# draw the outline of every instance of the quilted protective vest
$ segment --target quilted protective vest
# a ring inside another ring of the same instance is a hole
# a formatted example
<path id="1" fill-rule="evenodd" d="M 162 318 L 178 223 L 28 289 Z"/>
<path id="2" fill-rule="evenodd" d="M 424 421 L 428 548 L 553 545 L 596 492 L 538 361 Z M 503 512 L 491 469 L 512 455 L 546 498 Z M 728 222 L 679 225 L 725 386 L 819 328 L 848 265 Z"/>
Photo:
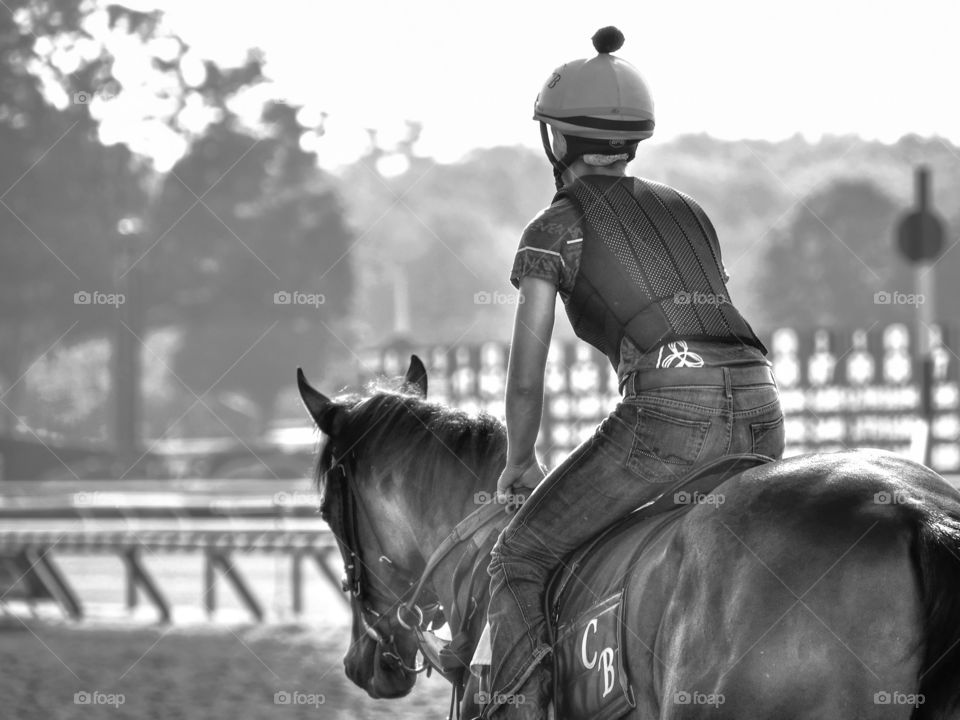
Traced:
<path id="1" fill-rule="evenodd" d="M 745 319 L 729 301 L 715 231 L 701 208 L 690 198 L 665 185 L 634 177 L 587 175 L 560 191 L 554 200 L 566 197 L 581 211 L 584 234 L 580 266 L 571 295 L 564 305 L 576 335 L 603 352 L 617 369 L 622 338 L 628 338 L 644 353 L 668 341 L 687 340 L 740 343 L 767 351 Z"/>

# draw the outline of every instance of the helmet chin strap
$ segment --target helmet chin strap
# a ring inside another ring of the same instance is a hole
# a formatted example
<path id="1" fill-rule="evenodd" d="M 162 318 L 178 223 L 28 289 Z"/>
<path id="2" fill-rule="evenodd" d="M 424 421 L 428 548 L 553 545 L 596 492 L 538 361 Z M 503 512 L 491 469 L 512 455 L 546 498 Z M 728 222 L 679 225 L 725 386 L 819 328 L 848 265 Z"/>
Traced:
<path id="1" fill-rule="evenodd" d="M 545 152 L 553 168 L 556 187 L 558 191 L 562 189 L 564 185 L 562 176 L 569 166 L 561 160 L 557 158 L 553 151 L 548 132 L 547 125 L 544 121 L 540 121 L 540 126 L 541 136 Z"/>

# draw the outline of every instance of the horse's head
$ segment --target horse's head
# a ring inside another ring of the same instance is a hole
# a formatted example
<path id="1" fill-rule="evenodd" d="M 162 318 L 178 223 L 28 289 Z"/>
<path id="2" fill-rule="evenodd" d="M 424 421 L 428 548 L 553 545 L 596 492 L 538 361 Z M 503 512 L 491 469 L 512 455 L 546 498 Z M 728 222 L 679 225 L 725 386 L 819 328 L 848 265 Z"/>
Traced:
<path id="1" fill-rule="evenodd" d="M 318 428 L 327 437 L 317 465 L 317 479 L 322 491 L 321 513 L 337 538 L 345 568 L 344 590 L 350 594 L 352 614 L 352 642 L 344 660 L 347 677 L 374 698 L 392 698 L 407 695 L 415 683 L 418 670 L 415 666 L 418 647 L 413 625 L 414 619 L 400 607 L 425 564 L 416 532 L 403 512 L 404 498 L 400 496 L 402 481 L 397 469 L 380 441 L 384 428 L 377 428 L 408 407 L 422 402 L 427 390 L 426 369 L 415 355 L 399 392 L 381 392 L 367 398 L 353 397 L 343 401 L 332 401 L 310 385 L 298 369 L 298 385 L 301 397 Z"/>

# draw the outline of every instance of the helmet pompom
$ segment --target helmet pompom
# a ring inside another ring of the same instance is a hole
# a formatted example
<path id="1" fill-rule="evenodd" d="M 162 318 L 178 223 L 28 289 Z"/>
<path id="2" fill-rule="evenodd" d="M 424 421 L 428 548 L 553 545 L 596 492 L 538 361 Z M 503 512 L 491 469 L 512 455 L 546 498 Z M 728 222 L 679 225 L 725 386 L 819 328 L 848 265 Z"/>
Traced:
<path id="1" fill-rule="evenodd" d="M 620 49 L 624 45 L 625 38 L 622 32 L 614 26 L 607 26 L 598 30 L 591 38 L 594 46 L 598 53 L 603 54 L 611 53 Z"/>

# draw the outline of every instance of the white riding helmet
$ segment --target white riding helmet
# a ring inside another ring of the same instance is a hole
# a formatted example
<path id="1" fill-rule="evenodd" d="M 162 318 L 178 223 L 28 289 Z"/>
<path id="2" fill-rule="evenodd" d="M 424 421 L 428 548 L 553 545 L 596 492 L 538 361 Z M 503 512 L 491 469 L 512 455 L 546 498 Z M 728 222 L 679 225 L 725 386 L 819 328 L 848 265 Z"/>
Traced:
<path id="1" fill-rule="evenodd" d="M 647 83 L 634 66 L 611 53 L 621 48 L 625 37 L 616 27 L 608 26 L 597 31 L 592 38 L 593 44 L 598 53 L 596 57 L 571 61 L 557 68 L 544 84 L 535 102 L 534 119 L 546 123 L 565 135 L 601 140 L 639 141 L 651 137 L 655 126 L 654 105 Z"/>

